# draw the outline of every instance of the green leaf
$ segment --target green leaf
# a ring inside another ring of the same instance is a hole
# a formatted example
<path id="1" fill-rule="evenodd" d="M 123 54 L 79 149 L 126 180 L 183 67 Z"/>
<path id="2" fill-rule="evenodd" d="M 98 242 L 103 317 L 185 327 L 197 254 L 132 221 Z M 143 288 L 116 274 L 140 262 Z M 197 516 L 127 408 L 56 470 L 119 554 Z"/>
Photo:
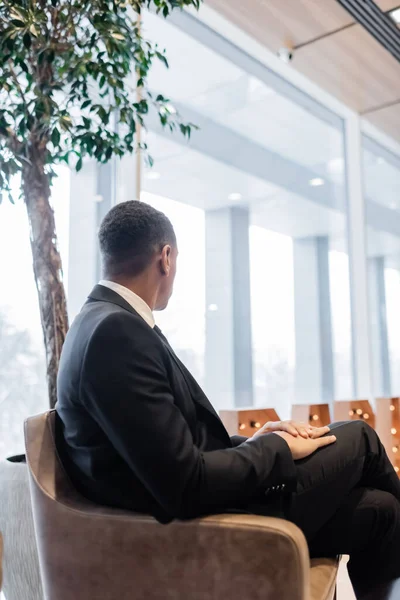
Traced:
<path id="1" fill-rule="evenodd" d="M 135 118 L 131 118 L 129 125 L 129 130 L 131 134 L 134 134 L 136 131 L 136 123 L 134 119 Z"/>
<path id="2" fill-rule="evenodd" d="M 91 104 L 91 100 L 87 100 L 81 105 L 81 109 L 85 109 L 86 108 Z"/>
<path id="3" fill-rule="evenodd" d="M 28 67 L 24 61 L 22 60 L 20 60 L 19 64 L 24 72 L 27 73 L 29 73 Z"/>
<path id="4" fill-rule="evenodd" d="M 32 42 L 30 34 L 27 32 L 26 32 L 23 37 L 23 43 L 25 47 L 29 50 L 31 46 Z"/>
<path id="5" fill-rule="evenodd" d="M 180 124 L 179 126 L 180 130 L 184 137 L 185 136 L 187 135 L 187 131 L 188 127 L 184 124 Z"/>
<path id="6" fill-rule="evenodd" d="M 101 139 L 97 141 L 96 145 L 96 149 L 94 154 L 96 159 L 100 160 L 100 158 L 103 153 L 103 148 L 104 144 L 102 140 Z"/>
<path id="7" fill-rule="evenodd" d="M 103 74 L 100 79 L 99 84 L 99 86 L 101 89 L 104 85 L 106 81 L 106 78 L 104 74 Z"/>
<path id="8" fill-rule="evenodd" d="M 42 118 L 46 113 L 46 105 L 44 101 L 42 100 L 38 100 L 35 106 L 35 114 L 38 119 Z"/>
<path id="9" fill-rule="evenodd" d="M 103 124 L 108 124 L 109 120 L 109 115 L 105 109 L 103 108 L 105 107 L 100 106 L 98 109 L 97 113 Z"/>
<path id="10" fill-rule="evenodd" d="M 60 133 L 56 126 L 52 131 L 51 138 L 52 143 L 55 147 L 59 146 L 60 140 Z"/>
<path id="11" fill-rule="evenodd" d="M 91 134 L 87 134 L 89 135 L 85 135 L 82 139 L 82 145 L 84 145 L 89 155 L 92 155 L 93 145 L 94 147 L 94 142 L 92 138 Z"/>
<path id="12" fill-rule="evenodd" d="M 23 21 L 16 19 L 12 19 L 11 22 L 14 26 L 18 28 L 22 28 L 25 27 L 25 23 Z"/>
<path id="13" fill-rule="evenodd" d="M 77 162 L 76 165 L 76 172 L 79 172 L 82 168 L 82 158 L 80 157 Z"/>
<path id="14" fill-rule="evenodd" d="M 169 68 L 169 64 L 165 55 L 160 52 L 157 51 L 156 54 L 157 58 L 167 67 L 165 68 Z"/>
<path id="15" fill-rule="evenodd" d="M 18 128 L 18 134 L 20 135 L 24 135 L 26 130 L 26 124 L 25 117 L 22 117 L 19 123 Z"/>
<path id="16" fill-rule="evenodd" d="M 111 157 L 113 152 L 113 148 L 110 146 L 109 146 L 106 151 L 105 156 L 105 160 L 108 161 Z"/>
<path id="17" fill-rule="evenodd" d="M 83 117 L 83 121 L 86 128 L 89 129 L 90 129 L 91 125 L 91 119 L 87 118 L 88 117 Z"/>
<path id="18" fill-rule="evenodd" d="M 18 9 L 15 6 L 11 8 L 10 14 L 11 18 L 18 19 L 23 21 L 24 20 L 24 16 L 26 16 L 26 11 L 25 11 Z M 17 4 L 17 2 L 14 3 Z M 21 2 L 18 3 L 21 4 Z"/>
<path id="19" fill-rule="evenodd" d="M 14 39 L 10 38 L 8 38 L 6 42 L 6 45 L 9 51 L 11 52 L 13 51 L 15 42 Z"/>
<path id="20" fill-rule="evenodd" d="M 66 115 L 59 118 L 60 127 L 65 131 L 67 131 L 70 129 L 72 125 L 72 121 L 70 117 Z"/>
<path id="21" fill-rule="evenodd" d="M 69 163 L 69 153 L 67 153 L 65 154 L 61 156 L 60 155 L 60 160 L 64 162 L 68 165 Z"/>

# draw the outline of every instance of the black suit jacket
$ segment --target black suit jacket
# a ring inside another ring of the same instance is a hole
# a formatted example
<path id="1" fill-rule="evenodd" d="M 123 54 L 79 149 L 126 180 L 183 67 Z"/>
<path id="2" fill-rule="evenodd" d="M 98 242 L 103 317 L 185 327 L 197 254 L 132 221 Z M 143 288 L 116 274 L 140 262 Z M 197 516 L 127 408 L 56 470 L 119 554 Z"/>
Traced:
<path id="1" fill-rule="evenodd" d="M 286 441 L 273 433 L 245 441 L 241 438 L 230 438 L 217 414 L 197 383 L 175 354 L 158 328 L 152 329 L 124 299 L 108 288 L 97 285 L 71 327 L 63 348 L 58 376 L 57 429 L 57 445 L 62 461 L 74 484 L 86 496 L 96 502 L 152 514 L 163 523 L 176 518 L 186 518 L 260 502 L 268 488 L 285 485 L 289 491 L 296 484 L 295 467 Z"/>

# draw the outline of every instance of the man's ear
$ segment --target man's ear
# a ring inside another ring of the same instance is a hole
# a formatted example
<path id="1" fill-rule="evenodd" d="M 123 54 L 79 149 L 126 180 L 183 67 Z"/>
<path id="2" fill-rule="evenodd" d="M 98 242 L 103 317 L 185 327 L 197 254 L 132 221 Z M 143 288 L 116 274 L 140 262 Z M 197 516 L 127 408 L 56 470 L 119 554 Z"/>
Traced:
<path id="1" fill-rule="evenodd" d="M 161 254 L 161 258 L 160 265 L 162 274 L 168 276 L 170 271 L 171 259 L 171 246 L 167 245 L 163 247 Z"/>

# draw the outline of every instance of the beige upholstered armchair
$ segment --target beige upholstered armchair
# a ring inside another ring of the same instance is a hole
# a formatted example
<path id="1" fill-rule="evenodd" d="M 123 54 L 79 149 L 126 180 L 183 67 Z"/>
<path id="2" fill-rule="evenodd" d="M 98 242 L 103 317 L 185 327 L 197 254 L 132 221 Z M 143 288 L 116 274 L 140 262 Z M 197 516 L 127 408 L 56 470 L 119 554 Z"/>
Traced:
<path id="1" fill-rule="evenodd" d="M 279 519 L 247 515 L 218 515 L 188 522 L 175 522 L 167 526 L 158 524 L 154 519 L 129 512 L 95 505 L 78 494 L 71 484 L 58 458 L 54 443 L 54 411 L 27 420 L 25 428 L 27 458 L 30 474 L 32 503 L 45 600 L 112 600 L 224 600 L 333 600 L 338 561 L 323 559 L 310 563 L 305 539 L 300 530 L 291 523 Z"/>

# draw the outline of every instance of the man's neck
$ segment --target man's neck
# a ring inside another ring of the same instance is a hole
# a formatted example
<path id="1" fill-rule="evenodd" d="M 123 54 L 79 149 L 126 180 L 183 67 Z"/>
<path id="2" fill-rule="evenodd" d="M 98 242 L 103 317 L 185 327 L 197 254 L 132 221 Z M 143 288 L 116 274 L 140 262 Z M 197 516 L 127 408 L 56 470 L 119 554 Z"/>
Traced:
<path id="1" fill-rule="evenodd" d="M 153 289 L 149 280 L 149 277 L 145 275 L 137 278 L 129 278 L 121 276 L 115 276 L 105 274 L 104 279 L 111 281 L 127 288 L 141 298 L 150 308 L 153 312 L 156 304 L 157 291 Z"/>

